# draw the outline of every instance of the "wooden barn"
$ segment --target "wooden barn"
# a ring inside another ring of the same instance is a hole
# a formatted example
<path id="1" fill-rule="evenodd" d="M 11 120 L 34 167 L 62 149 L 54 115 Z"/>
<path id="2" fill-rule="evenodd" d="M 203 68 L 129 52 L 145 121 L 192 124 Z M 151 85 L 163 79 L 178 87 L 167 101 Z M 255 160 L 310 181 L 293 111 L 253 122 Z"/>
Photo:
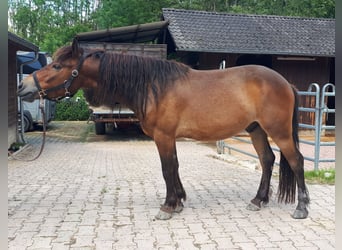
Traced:
<path id="1" fill-rule="evenodd" d="M 8 32 L 8 149 L 14 143 L 19 141 L 18 134 L 18 106 L 17 93 L 16 95 L 17 89 L 17 72 L 18 72 L 16 56 L 17 51 L 31 51 L 38 52 L 39 48 L 35 45 L 25 40 L 10 32 Z"/>
<path id="2" fill-rule="evenodd" d="M 174 57 L 191 66 L 198 69 L 217 69 L 222 60 L 226 60 L 226 67 L 248 64 L 260 64 L 272 68 L 283 75 L 287 80 L 296 86 L 299 90 L 306 91 L 311 83 L 315 82 L 321 86 L 329 82 L 335 84 L 335 19 L 308 18 L 262 15 L 235 14 L 175 9 L 162 9 L 162 20 L 167 20 L 169 24 L 166 32 L 159 42 L 167 43 L 169 57 Z M 311 117 L 300 117 L 307 122 L 313 122 Z M 311 101 L 307 99 L 303 101 L 307 107 Z M 329 102 L 330 108 L 334 108 L 334 100 Z"/>

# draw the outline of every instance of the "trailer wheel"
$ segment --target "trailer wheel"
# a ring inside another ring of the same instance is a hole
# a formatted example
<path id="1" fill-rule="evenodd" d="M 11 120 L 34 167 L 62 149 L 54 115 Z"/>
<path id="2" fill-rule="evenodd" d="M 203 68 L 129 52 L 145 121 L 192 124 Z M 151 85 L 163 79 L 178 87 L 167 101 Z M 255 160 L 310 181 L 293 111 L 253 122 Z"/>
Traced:
<path id="1" fill-rule="evenodd" d="M 24 132 L 25 132 L 29 131 L 33 129 L 33 120 L 31 114 L 28 110 L 24 110 L 23 118 Z"/>
<path id="2" fill-rule="evenodd" d="M 95 131 L 96 135 L 101 135 L 105 134 L 105 123 L 103 122 L 95 122 Z"/>

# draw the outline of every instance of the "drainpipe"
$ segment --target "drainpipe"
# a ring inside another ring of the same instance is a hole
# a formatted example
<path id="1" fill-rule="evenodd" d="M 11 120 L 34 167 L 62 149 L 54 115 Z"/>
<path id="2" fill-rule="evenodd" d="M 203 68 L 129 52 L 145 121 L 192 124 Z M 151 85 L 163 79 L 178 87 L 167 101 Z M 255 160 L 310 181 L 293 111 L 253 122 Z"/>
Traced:
<path id="1" fill-rule="evenodd" d="M 21 97 L 17 99 L 19 99 L 20 115 L 21 122 L 20 126 L 21 126 L 19 137 L 19 141 L 22 143 L 26 143 L 24 137 L 24 125 L 23 120 L 24 122 L 24 117 L 23 102 Z M 34 51 L 35 55 L 35 57 L 33 60 L 25 62 L 21 64 L 20 63 L 19 81 L 20 82 L 23 78 L 23 67 L 28 64 L 30 64 L 37 61 L 39 58 L 39 53 L 38 51 Z"/>

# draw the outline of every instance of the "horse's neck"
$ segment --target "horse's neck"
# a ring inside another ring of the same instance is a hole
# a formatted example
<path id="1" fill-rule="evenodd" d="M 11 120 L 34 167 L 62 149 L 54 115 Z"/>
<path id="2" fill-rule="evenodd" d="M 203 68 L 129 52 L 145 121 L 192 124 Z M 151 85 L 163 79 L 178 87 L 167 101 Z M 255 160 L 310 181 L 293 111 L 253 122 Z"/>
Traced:
<path id="1" fill-rule="evenodd" d="M 98 95 L 101 95 L 95 90 L 97 89 L 90 88 L 88 89 L 84 89 L 84 96 L 86 100 L 91 106 L 98 107 L 103 105 L 108 106 L 112 106 L 108 103 L 102 98 Z"/>
<path id="2" fill-rule="evenodd" d="M 96 90 L 97 89 L 90 88 L 92 89 L 84 89 L 84 96 L 86 100 L 89 104 L 90 105 L 94 107 L 105 106 L 109 108 L 113 108 L 119 103 L 131 109 L 135 112 L 136 112 L 135 108 L 129 103 L 124 99 L 116 96 L 115 94 L 111 95 L 108 95 L 108 93 L 102 93 Z"/>

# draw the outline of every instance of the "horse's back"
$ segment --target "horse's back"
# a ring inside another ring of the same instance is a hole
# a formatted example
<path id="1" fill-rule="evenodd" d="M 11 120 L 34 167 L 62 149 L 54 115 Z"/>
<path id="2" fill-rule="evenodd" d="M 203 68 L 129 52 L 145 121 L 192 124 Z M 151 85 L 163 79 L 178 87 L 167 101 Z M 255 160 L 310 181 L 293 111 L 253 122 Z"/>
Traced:
<path id="1" fill-rule="evenodd" d="M 226 70 L 195 71 L 191 72 L 190 82 L 189 86 L 180 86 L 178 91 L 183 91 L 188 88 L 188 94 L 187 98 L 190 99 L 189 104 L 199 106 L 212 110 L 213 105 L 226 109 L 233 105 L 234 109 L 239 108 L 246 111 L 251 111 L 255 108 L 269 104 L 278 105 L 284 100 L 292 99 L 293 95 L 292 87 L 285 78 L 275 71 L 266 67 L 258 65 L 246 65 L 224 69 Z"/>

